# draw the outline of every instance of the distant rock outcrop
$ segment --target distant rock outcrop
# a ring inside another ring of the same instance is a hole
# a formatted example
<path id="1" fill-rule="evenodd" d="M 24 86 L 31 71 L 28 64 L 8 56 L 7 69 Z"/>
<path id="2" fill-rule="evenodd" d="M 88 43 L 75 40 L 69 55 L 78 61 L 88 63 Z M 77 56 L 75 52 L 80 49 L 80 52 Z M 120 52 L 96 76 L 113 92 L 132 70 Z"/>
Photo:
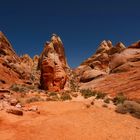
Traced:
<path id="1" fill-rule="evenodd" d="M 134 43 L 127 48 L 140 48 L 140 40 L 138 41 L 135 43 Z"/>
<path id="2" fill-rule="evenodd" d="M 125 94 L 128 98 L 138 100 L 140 99 L 140 85 L 139 87 L 140 81 L 140 70 L 139 72 L 140 66 L 140 41 L 137 42 L 133 44 L 126 48 L 121 42 L 117 43 L 114 47 L 111 42 L 112 41 L 103 41 L 100 45 L 96 52 L 96 53 L 86 60 L 78 67 L 75 70 L 80 80 L 79 83 L 80 88 L 89 88 L 94 90 L 98 90 L 109 94 L 115 96 L 116 94 L 121 92 Z"/>
<path id="3" fill-rule="evenodd" d="M 81 82 L 84 81 L 90 81 L 104 75 L 108 74 L 110 72 L 109 65 L 110 59 L 109 55 L 109 51 L 113 48 L 114 48 L 111 41 L 106 41 L 104 40 L 99 46 L 95 54 L 94 54 L 89 58 L 82 63 L 76 70 L 77 76 L 78 74 L 80 78 L 79 78 Z M 88 68 L 88 73 L 87 71 Z M 95 74 L 92 74 L 93 73 Z"/>
<path id="4" fill-rule="evenodd" d="M 11 62 L 16 63 L 14 62 L 20 61 L 20 59 L 15 52 L 12 47 L 10 43 L 3 33 L 1 31 L 0 34 L 0 57 L 2 58 L 6 58 L 4 59 L 10 63 Z"/>
<path id="5" fill-rule="evenodd" d="M 20 83 L 18 84 L 28 83 L 33 84 L 36 82 L 37 82 L 39 86 L 39 74 L 37 70 L 38 63 L 38 59 L 37 58 L 34 62 L 30 57 L 30 56 L 26 54 L 20 57 L 17 55 L 12 47 L 12 46 L 8 40 L 2 32 L 0 32 L 0 81 L 3 81 L 1 82 L 0 83 L 0 88 L 4 88 L 9 87 L 13 84 Z M 33 70 L 34 68 L 34 72 Z"/>
<path id="6" fill-rule="evenodd" d="M 68 66 L 65 55 L 63 44 L 59 36 L 53 34 L 51 40 L 51 41 L 46 43 L 43 51 L 40 57 L 39 64 L 40 70 L 41 68 L 41 81 L 40 79 L 41 84 L 41 88 L 46 90 L 53 91 L 59 91 L 63 89 L 64 89 L 65 84 L 67 80 L 67 75 L 66 70 L 68 67 Z"/>

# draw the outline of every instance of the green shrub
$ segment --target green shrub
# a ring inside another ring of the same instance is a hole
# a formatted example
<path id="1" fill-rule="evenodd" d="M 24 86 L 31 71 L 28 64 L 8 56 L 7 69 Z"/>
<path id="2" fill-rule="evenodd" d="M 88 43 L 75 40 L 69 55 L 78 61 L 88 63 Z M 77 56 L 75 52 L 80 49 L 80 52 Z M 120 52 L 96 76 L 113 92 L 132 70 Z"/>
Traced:
<path id="1" fill-rule="evenodd" d="M 75 91 L 74 92 L 78 91 L 78 86 L 76 82 L 75 82 L 73 78 L 71 81 L 70 79 L 70 85 L 71 91 Z"/>
<path id="2" fill-rule="evenodd" d="M 67 100 L 71 100 L 72 99 L 70 95 L 66 92 L 63 92 L 61 95 L 60 99 L 63 101 Z"/>
<path id="3" fill-rule="evenodd" d="M 41 101 L 40 97 L 36 96 L 28 98 L 27 98 L 25 102 L 28 103 L 36 102 Z"/>
<path id="4" fill-rule="evenodd" d="M 10 88 L 10 90 L 17 92 L 21 92 L 22 93 L 27 91 L 26 87 L 25 87 L 21 85 L 15 84 L 13 84 Z"/>
<path id="5" fill-rule="evenodd" d="M 10 88 L 10 90 L 17 92 L 21 92 L 22 93 L 27 92 L 31 90 L 34 91 L 38 91 L 38 90 L 35 86 L 31 85 L 26 85 L 22 84 L 24 85 L 17 84 L 13 84 Z"/>
<path id="6" fill-rule="evenodd" d="M 106 94 L 101 92 L 97 92 L 96 95 L 96 99 L 105 99 L 103 98 L 107 95 Z"/>
<path id="7" fill-rule="evenodd" d="M 50 91 L 49 96 L 57 96 L 57 93 L 55 92 L 51 92 Z"/>
<path id="8" fill-rule="evenodd" d="M 85 97 L 83 98 L 88 98 L 96 95 L 96 91 L 93 91 L 89 89 L 84 89 L 80 90 L 80 91 L 82 95 L 83 96 Z"/>
<path id="9" fill-rule="evenodd" d="M 123 104 L 123 102 L 127 99 L 124 95 L 123 93 L 118 93 L 118 95 L 113 99 L 113 103 L 116 105 L 119 104 Z"/>
<path id="10" fill-rule="evenodd" d="M 51 97 L 53 101 L 59 101 L 60 100 L 58 96 L 57 95 L 52 97 Z"/>
<path id="11" fill-rule="evenodd" d="M 58 101 L 59 100 L 58 93 L 56 92 L 50 92 L 46 95 L 48 95 L 48 97 L 46 101 Z"/>
<path id="12" fill-rule="evenodd" d="M 104 99 L 104 102 L 108 104 L 110 103 L 110 99 L 109 98 L 105 98 L 107 99 Z"/>

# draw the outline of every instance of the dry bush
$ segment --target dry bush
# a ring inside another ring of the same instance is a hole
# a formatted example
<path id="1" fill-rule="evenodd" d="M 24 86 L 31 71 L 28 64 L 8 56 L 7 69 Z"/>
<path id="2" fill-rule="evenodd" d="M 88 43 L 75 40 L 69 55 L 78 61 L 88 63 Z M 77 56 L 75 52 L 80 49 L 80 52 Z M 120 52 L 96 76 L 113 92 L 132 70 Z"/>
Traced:
<path id="1" fill-rule="evenodd" d="M 126 100 L 126 102 L 125 100 L 123 104 L 118 104 L 116 110 L 114 110 L 118 113 L 124 114 L 129 113 L 133 116 L 140 119 L 140 104 L 134 101 L 130 101 Z"/>
<path id="2" fill-rule="evenodd" d="M 89 89 L 84 89 L 80 90 L 81 93 L 84 98 L 88 98 L 96 95 L 96 92 Z"/>
<path id="3" fill-rule="evenodd" d="M 119 104 L 123 104 L 126 99 L 127 101 L 127 99 L 124 95 L 123 93 L 118 93 L 116 97 L 113 99 L 113 103 L 116 105 Z"/>
<path id="4" fill-rule="evenodd" d="M 62 92 L 60 96 L 60 99 L 63 101 L 67 100 L 71 100 L 72 99 L 69 92 Z"/>
<path id="5" fill-rule="evenodd" d="M 105 93 L 98 91 L 96 93 L 96 99 L 105 99 L 103 98 L 107 95 Z"/>
<path id="6" fill-rule="evenodd" d="M 110 98 L 106 98 L 105 100 L 104 98 L 104 102 L 108 104 L 110 103 L 111 99 Z"/>
<path id="7" fill-rule="evenodd" d="M 17 92 L 22 92 L 20 93 L 27 92 L 27 88 L 25 86 L 17 84 L 13 84 L 10 88 L 10 90 Z"/>

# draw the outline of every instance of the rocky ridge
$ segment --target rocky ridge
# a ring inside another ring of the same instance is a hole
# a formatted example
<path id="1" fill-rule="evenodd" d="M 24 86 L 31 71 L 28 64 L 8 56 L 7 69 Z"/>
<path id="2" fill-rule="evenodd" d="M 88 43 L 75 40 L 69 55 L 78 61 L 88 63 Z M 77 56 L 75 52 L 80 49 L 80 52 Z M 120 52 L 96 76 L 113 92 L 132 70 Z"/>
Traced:
<path id="1" fill-rule="evenodd" d="M 50 41 L 45 43 L 44 48 L 40 56 L 35 55 L 33 59 L 28 55 L 18 56 L 15 52 L 10 43 L 3 33 L 0 31 L 0 88 L 3 90 L 13 88 L 22 90 L 27 87 L 26 91 L 34 90 L 43 91 L 57 92 L 64 91 L 79 91 L 79 89 L 88 89 L 95 90 L 103 92 L 112 96 L 116 96 L 118 93 L 122 92 L 129 98 L 135 100 L 139 100 L 140 98 L 139 78 L 140 74 L 139 72 L 140 62 L 140 45 L 139 41 L 127 47 L 122 43 L 120 42 L 113 46 L 112 42 L 110 40 L 101 42 L 96 52 L 90 57 L 86 60 L 78 67 L 74 70 L 70 69 L 67 63 L 63 44 L 59 36 L 53 34 Z"/>
<path id="2" fill-rule="evenodd" d="M 94 54 L 89 58 L 86 60 L 75 70 L 80 80 L 80 85 L 81 89 L 86 88 L 88 88 L 94 90 L 98 90 L 110 95 L 115 96 L 119 93 L 124 93 L 129 99 L 138 100 L 140 99 L 140 85 L 139 87 L 140 73 L 139 69 L 140 67 L 140 43 L 138 42 L 135 43 L 128 47 L 124 47 L 126 46 L 121 42 L 117 43 L 114 47 L 111 42 L 112 41 L 103 41 L 99 46 L 95 54 Z"/>
<path id="3" fill-rule="evenodd" d="M 38 56 L 35 57 L 34 60 L 30 58 L 30 56 L 26 54 L 20 57 L 16 54 L 7 38 L 5 36 L 1 31 L 0 34 L 0 87 L 3 88 L 9 88 L 11 85 L 16 84 L 24 84 L 29 83 L 31 84 L 36 82 L 38 81 L 34 79 L 39 79 L 39 75 L 37 69 L 38 60 Z"/>

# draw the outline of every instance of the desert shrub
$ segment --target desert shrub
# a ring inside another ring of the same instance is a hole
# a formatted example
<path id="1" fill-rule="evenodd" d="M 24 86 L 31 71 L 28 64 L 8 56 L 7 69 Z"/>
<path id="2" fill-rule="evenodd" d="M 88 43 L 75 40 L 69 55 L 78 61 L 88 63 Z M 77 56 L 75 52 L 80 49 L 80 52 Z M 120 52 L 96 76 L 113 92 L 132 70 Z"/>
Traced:
<path id="1" fill-rule="evenodd" d="M 28 103 L 36 102 L 41 101 L 40 97 L 39 96 L 35 96 L 33 97 L 27 98 L 25 102 Z"/>
<path id="2" fill-rule="evenodd" d="M 57 93 L 55 92 L 51 92 L 50 91 L 49 96 L 57 96 Z"/>
<path id="3" fill-rule="evenodd" d="M 114 110 L 118 113 L 124 114 L 129 113 L 133 116 L 140 119 L 140 104 L 134 101 L 127 101 L 129 100 L 125 101 L 123 102 L 125 103 L 117 105 L 116 110 Z"/>
<path id="4" fill-rule="evenodd" d="M 107 95 L 106 94 L 98 91 L 97 93 L 96 91 L 96 99 L 105 99 L 103 98 Z"/>
<path id="5" fill-rule="evenodd" d="M 48 97 L 47 96 L 46 101 L 59 101 L 60 100 L 58 96 L 50 96 L 52 97 Z"/>
<path id="6" fill-rule="evenodd" d="M 93 91 L 89 89 L 84 89 L 80 90 L 80 91 L 82 95 L 83 96 L 85 97 L 83 98 L 88 98 L 96 95 L 96 91 Z"/>
<path id="7" fill-rule="evenodd" d="M 75 91 L 74 92 L 78 91 L 78 87 L 79 88 L 77 84 L 74 80 L 75 79 L 71 79 L 70 82 L 70 87 L 71 91 Z"/>
<path id="8" fill-rule="evenodd" d="M 70 87 L 71 91 L 75 92 L 79 90 L 78 82 L 78 78 L 77 74 L 73 71 L 71 71 L 70 74 Z"/>
<path id="9" fill-rule="evenodd" d="M 59 101 L 60 100 L 58 96 L 56 95 L 54 96 L 52 96 L 51 99 L 53 101 Z"/>
<path id="10" fill-rule="evenodd" d="M 30 91 L 30 90 L 34 91 L 38 91 L 38 90 L 35 86 L 31 85 L 23 85 L 17 84 L 13 84 L 10 88 L 10 90 L 17 92 L 21 92 L 22 93 Z"/>
<path id="11" fill-rule="evenodd" d="M 28 85 L 30 86 L 26 86 L 27 89 L 32 90 L 37 90 L 37 87 L 33 85 Z"/>
<path id="12" fill-rule="evenodd" d="M 127 99 L 124 95 L 123 93 L 118 93 L 118 94 L 114 99 L 113 97 L 113 102 L 115 105 L 119 104 L 123 104 L 123 102 Z"/>
<path id="13" fill-rule="evenodd" d="M 60 99 L 63 101 L 67 100 L 71 100 L 72 99 L 69 93 L 65 92 L 64 92 L 62 93 L 61 94 Z"/>
<path id="14" fill-rule="evenodd" d="M 71 93 L 71 96 L 74 97 L 78 97 L 78 94 L 76 93 Z"/>
<path id="15" fill-rule="evenodd" d="M 58 93 L 56 92 L 50 92 L 46 95 L 48 95 L 48 99 L 47 97 L 46 101 L 58 101 L 59 100 Z"/>
<path id="16" fill-rule="evenodd" d="M 76 91 L 76 86 L 73 80 L 70 80 L 70 87 L 72 91 Z"/>
<path id="17" fill-rule="evenodd" d="M 123 105 L 126 109 L 127 107 L 127 112 L 128 112 L 133 116 L 138 117 L 136 118 L 140 118 L 140 104 L 134 101 L 129 101 L 127 100 L 126 102 L 125 100 Z"/>
<path id="18" fill-rule="evenodd" d="M 105 98 L 107 99 L 104 99 L 104 102 L 108 104 L 110 103 L 110 99 L 109 98 Z"/>
<path id="19" fill-rule="evenodd" d="M 25 92 L 27 91 L 26 87 L 22 86 L 23 85 L 13 84 L 10 88 L 10 90 L 17 92 L 22 92 L 20 93 Z"/>

